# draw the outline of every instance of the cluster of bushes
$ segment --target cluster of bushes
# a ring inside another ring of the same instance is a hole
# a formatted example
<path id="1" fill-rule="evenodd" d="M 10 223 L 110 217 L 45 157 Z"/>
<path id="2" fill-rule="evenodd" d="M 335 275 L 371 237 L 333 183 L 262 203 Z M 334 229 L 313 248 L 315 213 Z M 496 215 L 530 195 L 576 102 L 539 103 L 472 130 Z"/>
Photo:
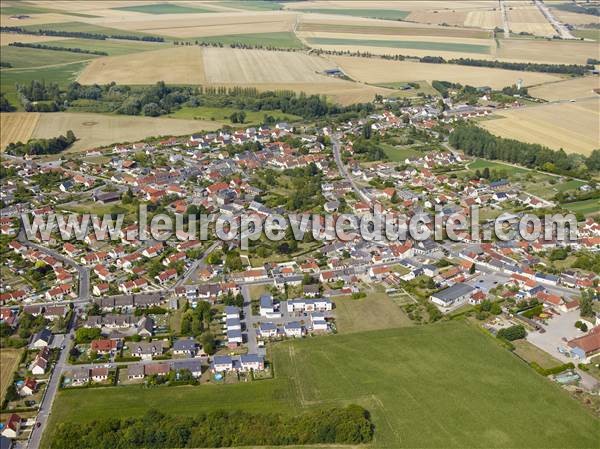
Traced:
<path id="1" fill-rule="evenodd" d="M 0 112 L 10 112 L 15 110 L 14 106 L 9 102 L 6 98 L 3 93 L 0 93 Z"/>
<path id="2" fill-rule="evenodd" d="M 526 318 L 531 319 L 535 317 L 541 315 L 539 314 L 543 312 L 543 306 L 542 304 L 538 304 L 531 308 L 522 312 L 522 316 Z"/>
<path id="3" fill-rule="evenodd" d="M 50 447 L 56 449 L 172 448 L 302 445 L 323 444 L 362 444 L 372 441 L 374 429 L 367 411 L 360 406 L 352 405 L 345 408 L 331 408 L 311 411 L 291 416 L 276 414 L 262 414 L 237 411 L 215 411 L 201 414 L 195 417 L 169 416 L 155 410 L 150 410 L 144 415 L 138 418 L 106 418 L 95 420 L 85 424 L 63 423 L 58 425 Z"/>
<path id="4" fill-rule="evenodd" d="M 489 132 L 477 126 L 470 124 L 464 124 L 456 127 L 449 137 L 449 143 L 455 148 L 462 150 L 468 155 L 493 160 L 500 160 L 518 164 L 528 167 L 569 176 L 584 177 L 589 177 L 589 171 L 595 171 L 600 170 L 600 150 L 594 150 L 590 156 L 586 158 L 582 155 L 574 154 L 567 155 L 563 150 L 556 151 L 538 144 L 525 143 L 512 139 L 507 139 L 495 136 Z"/>
<path id="5" fill-rule="evenodd" d="M 1 63 L 0 61 L 0 68 L 11 68 L 12 66 L 13 65 L 7 62 L 2 61 Z"/>
<path id="6" fill-rule="evenodd" d="M 60 135 L 59 137 L 46 139 L 34 139 L 30 140 L 26 143 L 17 142 L 15 143 L 11 143 L 7 146 L 6 151 L 9 154 L 17 156 L 32 155 L 55 154 L 65 150 L 75 142 L 76 138 L 73 132 L 70 130 L 66 132 L 66 136 Z"/>
<path id="7" fill-rule="evenodd" d="M 546 376 L 559 374 L 567 370 L 576 368 L 572 362 L 571 362 L 547 369 L 542 368 L 540 365 L 535 362 L 530 362 L 530 366 L 543 376 Z"/>
<path id="8" fill-rule="evenodd" d="M 525 338 L 526 334 L 527 334 L 525 329 L 523 325 L 514 325 L 509 327 L 501 329 L 497 332 L 497 337 L 508 341 L 512 341 L 520 339 Z"/>
<path id="9" fill-rule="evenodd" d="M 46 84 L 44 80 L 41 81 L 33 80 L 27 85 L 16 84 L 16 90 L 20 101 L 26 112 L 55 112 L 64 109 L 60 103 L 60 89 L 56 83 L 50 83 Z"/>
<path id="10" fill-rule="evenodd" d="M 164 42 L 164 38 L 157 36 L 145 36 L 131 35 L 109 34 L 71 31 L 45 29 L 31 30 L 20 27 L 10 27 L 0 27 L 0 32 L 8 32 L 12 33 L 36 35 L 66 37 L 88 39 L 98 40 L 115 39 L 130 40 L 156 42 Z"/>
<path id="11" fill-rule="evenodd" d="M 108 56 L 108 53 L 103 51 L 89 50 L 73 47 L 69 47 L 53 46 L 42 44 L 30 43 L 14 42 L 9 44 L 9 46 L 29 48 L 49 50 L 56 51 L 62 51 L 78 53 L 91 54 L 95 55 Z"/>
<path id="12" fill-rule="evenodd" d="M 355 154 L 359 155 L 363 155 L 366 160 L 371 161 L 386 160 L 387 156 L 377 141 L 366 138 L 363 136 L 353 141 L 353 149 Z"/>

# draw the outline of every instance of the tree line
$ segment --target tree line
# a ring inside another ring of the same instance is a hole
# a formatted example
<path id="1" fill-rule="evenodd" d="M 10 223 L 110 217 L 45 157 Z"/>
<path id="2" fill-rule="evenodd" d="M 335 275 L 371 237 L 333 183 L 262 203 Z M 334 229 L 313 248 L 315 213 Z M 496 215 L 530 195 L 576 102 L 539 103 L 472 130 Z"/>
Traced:
<path id="1" fill-rule="evenodd" d="M 535 72 L 553 73 L 577 75 L 582 76 L 588 71 L 594 69 L 593 65 L 563 64 L 552 64 L 525 62 L 510 62 L 494 60 L 485 60 L 466 58 L 450 59 L 447 63 L 452 64 L 481 67 L 496 68 L 509 70 Z"/>
<path id="2" fill-rule="evenodd" d="M 131 417 L 120 419 L 111 417 L 101 418 L 82 424 L 70 422 L 58 424 L 55 434 L 50 445 L 51 449 L 87 449 L 186 448 L 209 447 L 306 445 L 313 444 L 363 444 L 372 441 L 374 430 L 369 413 L 363 408 L 357 405 L 350 405 L 344 408 L 339 407 L 319 409 L 293 415 L 287 415 L 272 413 L 250 413 L 242 411 L 212 411 L 192 417 L 170 416 L 156 410 L 150 410 L 140 417 Z"/>
<path id="3" fill-rule="evenodd" d="M 108 56 L 108 53 L 103 51 L 91 50 L 84 49 L 73 47 L 69 47 L 53 46 L 42 44 L 30 43 L 14 42 L 9 44 L 9 46 L 30 48 L 47 50 L 60 51 L 89 54 L 104 56 Z"/>
<path id="4" fill-rule="evenodd" d="M 194 42 L 188 41 L 174 41 L 173 44 L 177 46 L 187 46 L 196 45 L 204 47 L 208 47 L 223 48 L 227 46 L 231 48 L 246 49 L 259 49 L 271 51 L 286 51 L 290 52 L 297 51 L 304 51 L 304 47 L 295 48 L 282 46 L 257 44 L 253 44 L 242 42 L 232 42 L 228 44 L 222 42 L 210 41 L 201 41 L 195 40 Z"/>
<path id="5" fill-rule="evenodd" d="M 72 130 L 68 130 L 65 136 L 61 135 L 58 137 L 46 139 L 34 139 L 30 140 L 26 143 L 19 142 L 11 143 L 7 146 L 6 151 L 9 154 L 17 156 L 34 155 L 51 154 L 55 154 L 63 151 L 73 144 L 77 140 Z"/>
<path id="6" fill-rule="evenodd" d="M 0 32 L 8 32 L 12 33 L 36 35 L 49 36 L 67 37 L 98 40 L 115 39 L 156 42 L 164 42 L 164 37 L 147 35 L 149 36 L 132 35 L 110 34 L 86 32 L 43 29 L 34 30 L 21 27 L 6 26 L 4 27 L 0 27 Z"/>
<path id="7" fill-rule="evenodd" d="M 587 71 L 595 69 L 588 59 L 587 65 L 569 64 L 553 64 L 522 62 L 507 62 L 495 60 L 489 60 L 466 58 L 451 59 L 447 60 L 439 56 L 426 56 L 420 57 L 397 54 L 385 54 L 381 55 L 363 51 L 337 50 L 312 49 L 313 53 L 319 55 L 323 54 L 332 55 L 349 56 L 367 58 L 376 58 L 388 60 L 399 61 L 409 60 L 423 63 L 440 64 L 451 64 L 495 68 L 499 68 L 509 70 L 535 72 L 567 74 L 580 76 L 584 75 Z"/>
<path id="8" fill-rule="evenodd" d="M 581 177 L 589 177 L 589 171 L 600 171 L 600 150 L 594 150 L 589 157 L 577 154 L 567 154 L 562 149 L 557 151 L 541 145 L 521 142 L 513 139 L 507 139 L 495 136 L 489 132 L 475 125 L 469 124 L 461 124 L 455 128 L 449 137 L 449 142 L 454 148 L 462 150 L 468 155 L 493 160 L 500 160 L 521 165 L 527 167 L 568 176 Z"/>

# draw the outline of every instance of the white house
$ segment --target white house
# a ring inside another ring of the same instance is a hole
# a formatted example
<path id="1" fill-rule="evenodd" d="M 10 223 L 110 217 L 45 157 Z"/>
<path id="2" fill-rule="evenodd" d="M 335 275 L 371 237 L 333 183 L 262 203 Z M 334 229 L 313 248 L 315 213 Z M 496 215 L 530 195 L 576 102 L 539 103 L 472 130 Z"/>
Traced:
<path id="1" fill-rule="evenodd" d="M 298 322 L 289 322 L 284 325 L 284 331 L 287 337 L 300 338 L 303 334 L 303 330 L 302 325 Z"/>
<path id="2" fill-rule="evenodd" d="M 266 322 L 268 323 L 261 323 L 259 326 L 259 333 L 260 337 L 264 338 L 268 338 L 275 337 L 277 334 L 277 327 L 275 324 L 271 322 Z"/>
<path id="3" fill-rule="evenodd" d="M 458 283 L 449 287 L 430 296 L 431 301 L 440 306 L 446 308 L 465 302 L 471 295 L 474 289 L 472 286 L 464 283 Z"/>
<path id="4" fill-rule="evenodd" d="M 274 312 L 274 308 L 273 299 L 271 295 L 267 294 L 263 294 L 260 298 L 260 311 L 259 309 L 260 316 L 266 317 L 272 315 Z"/>

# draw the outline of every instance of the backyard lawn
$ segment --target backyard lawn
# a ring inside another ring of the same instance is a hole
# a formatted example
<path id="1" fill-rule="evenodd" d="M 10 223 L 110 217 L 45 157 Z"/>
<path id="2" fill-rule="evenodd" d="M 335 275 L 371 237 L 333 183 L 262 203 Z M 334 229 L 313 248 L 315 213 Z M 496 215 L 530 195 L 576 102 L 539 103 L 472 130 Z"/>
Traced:
<path id="1" fill-rule="evenodd" d="M 13 374 L 18 367 L 21 356 L 21 350 L 13 349 L 2 349 L 0 352 L 0 402 L 3 402 L 5 394 L 8 387 L 13 380 Z"/>
<path id="2" fill-rule="evenodd" d="M 224 108 L 214 107 L 203 106 L 199 107 L 183 107 L 173 112 L 169 117 L 181 119 L 209 120 L 231 124 L 230 118 L 233 113 L 240 112 L 240 109 L 222 107 Z M 295 121 L 301 118 L 292 114 L 285 114 L 280 111 L 274 110 L 252 111 L 244 110 L 245 115 L 244 124 L 262 124 L 266 115 L 274 117 L 278 121 Z"/>
<path id="3" fill-rule="evenodd" d="M 335 304 L 336 324 L 338 332 L 344 334 L 372 330 L 394 328 L 413 325 L 411 321 L 401 308 L 385 292 L 368 292 L 366 298 L 356 299 L 349 297 L 337 298 L 334 300 Z"/>

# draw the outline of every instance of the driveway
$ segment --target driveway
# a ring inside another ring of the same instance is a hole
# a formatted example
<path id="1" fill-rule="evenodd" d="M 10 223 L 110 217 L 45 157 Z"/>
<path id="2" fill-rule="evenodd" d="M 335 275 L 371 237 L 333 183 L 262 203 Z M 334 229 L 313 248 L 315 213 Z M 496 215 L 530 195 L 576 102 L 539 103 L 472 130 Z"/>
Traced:
<path id="1" fill-rule="evenodd" d="M 548 325 L 543 326 L 546 332 L 545 333 L 531 332 L 527 335 L 527 340 L 536 346 L 560 360 L 566 363 L 571 362 L 577 364 L 577 361 L 559 352 L 557 348 L 561 348 L 566 346 L 566 341 L 583 335 L 583 333 L 574 327 L 574 323 L 581 318 L 578 310 L 567 312 L 548 320 Z"/>

